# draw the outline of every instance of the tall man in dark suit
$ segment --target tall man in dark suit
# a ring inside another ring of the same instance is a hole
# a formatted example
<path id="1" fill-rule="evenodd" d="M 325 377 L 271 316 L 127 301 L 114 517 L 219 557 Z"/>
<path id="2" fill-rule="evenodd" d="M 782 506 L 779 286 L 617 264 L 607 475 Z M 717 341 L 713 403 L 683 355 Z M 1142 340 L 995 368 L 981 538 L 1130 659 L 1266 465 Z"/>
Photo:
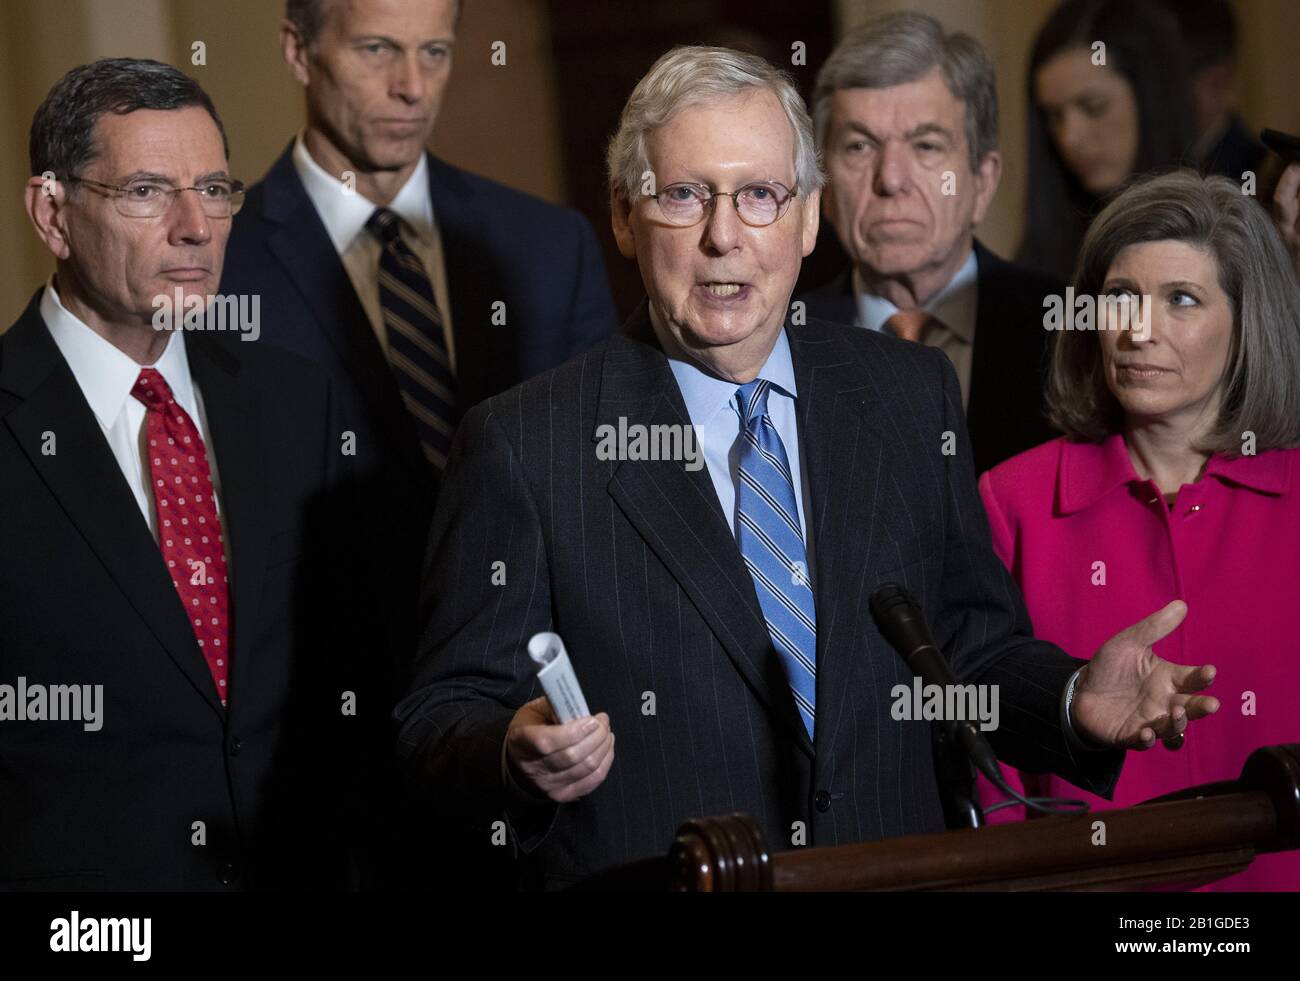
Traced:
<path id="1" fill-rule="evenodd" d="M 759 58 L 725 49 L 687 47 L 665 54 L 634 89 L 609 152 L 613 222 L 620 250 L 638 262 L 648 297 L 620 336 L 471 410 L 458 435 L 430 542 L 429 611 L 412 691 L 399 707 L 401 752 L 413 780 L 463 821 L 469 841 L 507 830 L 533 884 L 555 887 L 613 865 L 661 853 L 680 823 L 694 816 L 745 810 L 759 819 L 774 847 L 823 845 L 943 829 L 927 722 L 896 720 L 890 689 L 911 680 L 870 619 L 866 603 L 876 585 L 897 580 L 915 592 L 956 675 L 966 682 L 1000 686 L 1001 726 L 989 735 L 1006 760 L 1061 772 L 1104 795 L 1118 776 L 1123 747 L 1144 748 L 1215 704 L 1183 693 L 1207 683 L 1202 673 L 1155 659 L 1148 645 L 1176 625 L 1186 608 L 1176 603 L 1110 641 L 1086 664 L 1031 636 L 1020 594 L 991 549 L 970 460 L 956 376 L 942 353 L 877 333 L 819 321 L 790 325 L 790 299 L 801 261 L 816 241 L 820 179 L 808 115 L 788 79 Z M 560 633 L 593 716 L 556 724 L 524 649 L 534 632 Z M 655 193 L 641 193 L 649 170 Z"/>
<path id="2" fill-rule="evenodd" d="M 1048 332 L 1043 327 L 1044 296 L 1063 294 L 1063 282 L 1002 260 L 973 238 L 1001 180 L 996 82 L 993 66 L 977 42 L 965 34 L 949 34 L 930 16 L 908 12 L 883 17 L 842 41 L 820 71 L 812 111 L 827 170 L 826 214 L 854 265 L 829 284 L 802 297 L 808 316 L 889 332 L 943 349 L 956 368 L 978 473 L 1055 435 L 1042 409 Z"/>
<path id="3" fill-rule="evenodd" d="M 468 407 L 563 361 L 610 334 L 618 325 L 593 230 L 581 216 L 451 166 L 426 151 L 451 71 L 460 0 L 288 0 L 281 36 L 283 56 L 305 92 L 307 123 L 260 183 L 251 188 L 230 238 L 223 290 L 260 295 L 267 340 L 322 363 L 334 380 L 360 488 L 359 536 L 363 542 L 358 609 L 369 612 L 367 655 L 375 674 L 357 695 L 361 724 L 375 727 L 375 752 L 391 763 L 391 732 L 385 727 L 397 693 L 391 676 L 409 662 L 416 643 L 419 572 L 440 476 L 454 428 Z M 379 804 L 379 788 L 356 789 L 357 801 L 372 800 L 377 821 L 398 817 L 406 808 Z M 391 841 L 391 827 L 374 837 Z"/>
<path id="4" fill-rule="evenodd" d="M 57 259 L 57 271 L 0 341 L 0 829 L 0 889 L 207 890 L 341 884 L 344 862 L 334 818 L 337 787 L 346 779 L 335 737 L 343 720 L 332 663 L 345 624 L 333 573 L 348 566 L 328 489 L 341 456 L 326 424 L 331 411 L 326 375 L 298 357 L 255 343 L 258 321 L 200 317 L 219 282 L 225 242 L 243 191 L 228 173 L 225 134 L 210 99 L 192 79 L 158 62 L 114 58 L 73 69 L 52 88 L 32 123 L 26 208 L 38 234 Z M 242 333 L 176 330 L 184 322 Z"/>

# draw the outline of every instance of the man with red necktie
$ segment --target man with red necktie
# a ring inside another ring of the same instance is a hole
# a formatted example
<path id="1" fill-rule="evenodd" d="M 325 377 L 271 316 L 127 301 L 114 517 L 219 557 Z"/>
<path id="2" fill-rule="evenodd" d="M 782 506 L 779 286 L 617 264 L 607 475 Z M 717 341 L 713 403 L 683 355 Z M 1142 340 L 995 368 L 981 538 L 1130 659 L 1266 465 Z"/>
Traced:
<path id="1" fill-rule="evenodd" d="M 225 134 L 210 99 L 192 79 L 158 62 L 114 58 L 75 68 L 52 88 L 32 122 L 27 214 L 57 262 L 57 270 L 0 342 L 0 683 L 31 692 L 100 692 L 96 705 L 51 694 L 42 711 L 0 716 L 0 889 L 221 890 L 339 883 L 347 869 L 330 791 L 346 781 L 347 753 L 334 741 L 346 724 L 347 686 L 334 651 L 346 651 L 346 617 L 336 595 L 347 569 L 348 527 L 338 507 L 342 455 L 325 376 L 304 361 L 256 342 L 257 323 L 237 324 L 243 334 L 188 328 L 214 325 L 203 313 L 218 287 L 232 215 L 242 202 L 242 186 L 229 176 Z"/>

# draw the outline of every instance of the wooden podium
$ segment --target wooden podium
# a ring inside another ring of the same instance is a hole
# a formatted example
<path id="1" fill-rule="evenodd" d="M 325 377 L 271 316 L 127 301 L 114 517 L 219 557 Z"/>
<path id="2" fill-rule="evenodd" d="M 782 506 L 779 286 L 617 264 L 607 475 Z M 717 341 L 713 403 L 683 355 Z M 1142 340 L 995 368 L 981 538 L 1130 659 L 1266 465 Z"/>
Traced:
<path id="1" fill-rule="evenodd" d="M 758 825 L 746 814 L 695 819 L 682 826 L 666 857 L 642 861 L 594 876 L 577 888 L 596 890 L 732 892 L 761 891 L 1005 891 L 1190 889 L 1245 869 L 1257 854 L 1300 848 L 1300 743 L 1258 749 L 1249 757 L 1238 780 L 1198 786 L 1132 807 L 859 844 L 771 853 Z"/>

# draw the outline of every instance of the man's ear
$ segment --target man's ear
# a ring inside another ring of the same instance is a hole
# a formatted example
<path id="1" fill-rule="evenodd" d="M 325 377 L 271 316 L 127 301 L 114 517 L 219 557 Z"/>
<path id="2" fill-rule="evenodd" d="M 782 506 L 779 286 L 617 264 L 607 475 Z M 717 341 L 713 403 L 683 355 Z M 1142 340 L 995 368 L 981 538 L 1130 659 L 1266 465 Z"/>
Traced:
<path id="1" fill-rule="evenodd" d="M 817 240 L 820 222 L 820 214 L 821 188 L 808 194 L 803 209 L 802 250 L 802 256 L 806 257 L 814 250 Z"/>
<path id="2" fill-rule="evenodd" d="M 27 213 L 40 238 L 59 261 L 66 260 L 71 253 L 64 224 L 64 209 L 68 192 L 65 184 L 53 179 L 40 176 L 32 176 L 26 185 L 24 199 Z"/>
<path id="3" fill-rule="evenodd" d="M 298 29 L 289 19 L 282 19 L 280 27 L 280 38 L 282 55 L 293 76 L 301 85 L 306 86 L 310 80 L 308 47 L 304 42 Z"/>
<path id="4" fill-rule="evenodd" d="M 610 198 L 611 225 L 619 251 L 626 259 L 636 259 L 635 241 L 635 235 L 631 219 L 631 206 L 626 197 L 619 189 L 612 188 Z"/>
<path id="5" fill-rule="evenodd" d="M 1002 164 L 1000 153 L 995 150 L 989 152 L 982 161 L 974 176 L 975 180 L 976 201 L 972 216 L 972 224 L 978 224 L 983 220 L 999 185 L 1002 172 Z"/>

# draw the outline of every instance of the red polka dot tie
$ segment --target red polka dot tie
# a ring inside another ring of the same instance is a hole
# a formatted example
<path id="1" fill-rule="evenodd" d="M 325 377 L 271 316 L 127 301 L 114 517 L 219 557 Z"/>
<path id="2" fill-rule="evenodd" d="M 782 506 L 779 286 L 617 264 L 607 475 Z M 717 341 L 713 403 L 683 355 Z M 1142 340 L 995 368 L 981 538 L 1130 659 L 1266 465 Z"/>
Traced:
<path id="1" fill-rule="evenodd" d="M 196 424 L 175 400 L 169 386 L 157 370 L 143 368 L 131 394 L 146 406 L 147 447 L 160 547 L 170 575 L 186 611 L 199 646 L 215 682 L 223 707 L 227 704 L 229 665 L 229 594 L 222 533 L 218 518 L 206 449 Z"/>

